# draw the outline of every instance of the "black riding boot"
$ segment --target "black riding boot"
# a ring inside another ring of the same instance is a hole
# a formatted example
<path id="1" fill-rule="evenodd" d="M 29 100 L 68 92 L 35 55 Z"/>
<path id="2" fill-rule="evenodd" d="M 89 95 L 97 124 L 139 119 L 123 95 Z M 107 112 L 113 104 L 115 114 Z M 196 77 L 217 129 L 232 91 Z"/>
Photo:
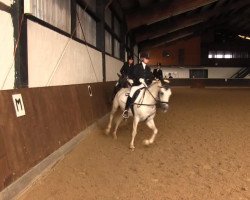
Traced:
<path id="1" fill-rule="evenodd" d="M 125 107 L 125 109 L 122 115 L 124 119 L 125 118 L 128 118 L 129 116 L 129 115 L 128 111 L 130 107 L 133 102 L 132 103 L 132 98 L 129 96 L 128 96 Z"/>

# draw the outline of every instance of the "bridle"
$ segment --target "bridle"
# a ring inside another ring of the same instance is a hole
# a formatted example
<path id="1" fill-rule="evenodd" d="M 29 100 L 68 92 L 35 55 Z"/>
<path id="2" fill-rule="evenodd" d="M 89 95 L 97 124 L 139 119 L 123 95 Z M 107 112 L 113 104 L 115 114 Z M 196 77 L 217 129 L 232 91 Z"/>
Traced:
<path id="1" fill-rule="evenodd" d="M 147 90 L 154 100 L 155 102 L 155 104 L 149 104 L 137 103 L 133 103 L 134 105 L 138 105 L 138 107 L 141 106 L 154 106 L 158 104 L 167 104 L 169 103 L 165 101 L 161 101 L 159 95 L 159 91 L 158 93 L 158 97 L 156 98 L 150 91 L 147 87 L 144 87 L 140 89 L 145 89 L 143 96 L 141 99 L 143 100 L 145 95 L 146 90 Z M 170 87 L 167 88 L 163 86 L 158 86 L 159 88 L 170 89 Z"/>

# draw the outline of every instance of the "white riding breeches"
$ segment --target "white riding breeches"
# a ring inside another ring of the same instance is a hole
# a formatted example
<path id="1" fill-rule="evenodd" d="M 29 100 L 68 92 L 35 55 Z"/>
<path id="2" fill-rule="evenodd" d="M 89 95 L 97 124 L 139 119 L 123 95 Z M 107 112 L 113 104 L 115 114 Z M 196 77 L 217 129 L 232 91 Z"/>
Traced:
<path id="1" fill-rule="evenodd" d="M 143 88 L 144 86 L 145 88 L 144 84 L 141 84 L 137 86 L 132 86 L 131 89 L 129 96 L 132 98 L 136 90 L 137 91 L 139 89 Z"/>

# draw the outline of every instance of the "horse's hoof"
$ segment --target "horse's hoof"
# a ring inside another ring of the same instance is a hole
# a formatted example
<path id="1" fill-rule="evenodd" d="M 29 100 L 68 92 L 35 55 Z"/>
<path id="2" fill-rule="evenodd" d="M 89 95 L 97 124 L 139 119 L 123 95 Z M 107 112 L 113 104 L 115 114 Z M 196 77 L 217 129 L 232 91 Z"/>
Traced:
<path id="1" fill-rule="evenodd" d="M 134 151 L 135 150 L 135 146 L 131 145 L 130 146 L 131 151 Z"/>
<path id="2" fill-rule="evenodd" d="M 116 140 L 117 140 L 117 136 L 115 135 L 113 135 L 113 139 Z"/>
<path id="3" fill-rule="evenodd" d="M 109 135 L 109 131 L 110 132 L 107 128 L 105 131 L 106 136 L 107 135 Z"/>
<path id="4" fill-rule="evenodd" d="M 143 139 L 143 143 L 145 146 L 149 146 L 150 145 L 150 141 L 146 139 L 144 141 Z"/>

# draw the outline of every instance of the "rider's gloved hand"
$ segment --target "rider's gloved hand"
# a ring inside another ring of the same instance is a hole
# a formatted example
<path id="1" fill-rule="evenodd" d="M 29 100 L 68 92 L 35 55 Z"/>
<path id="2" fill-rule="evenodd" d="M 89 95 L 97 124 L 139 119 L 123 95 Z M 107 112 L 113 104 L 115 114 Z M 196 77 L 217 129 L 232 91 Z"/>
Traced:
<path id="1" fill-rule="evenodd" d="M 142 78 L 140 78 L 139 81 L 141 83 L 146 87 L 147 87 L 147 84 L 146 84 L 144 79 Z"/>
<path id="2" fill-rule="evenodd" d="M 128 82 L 132 85 L 134 81 L 131 79 L 127 79 Z"/>

